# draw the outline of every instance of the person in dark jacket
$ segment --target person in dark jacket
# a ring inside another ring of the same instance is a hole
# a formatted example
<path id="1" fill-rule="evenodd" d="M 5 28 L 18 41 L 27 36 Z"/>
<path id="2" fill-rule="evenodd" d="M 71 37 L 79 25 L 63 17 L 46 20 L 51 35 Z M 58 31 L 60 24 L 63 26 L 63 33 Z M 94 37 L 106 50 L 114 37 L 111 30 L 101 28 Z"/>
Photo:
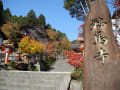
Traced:
<path id="1" fill-rule="evenodd" d="M 40 71 L 46 71 L 45 62 L 46 58 L 45 55 L 41 54 L 40 57 L 40 62 L 39 60 L 40 67 Z"/>
<path id="2" fill-rule="evenodd" d="M 30 66 L 33 72 L 34 66 L 34 58 L 31 58 L 30 61 Z"/>

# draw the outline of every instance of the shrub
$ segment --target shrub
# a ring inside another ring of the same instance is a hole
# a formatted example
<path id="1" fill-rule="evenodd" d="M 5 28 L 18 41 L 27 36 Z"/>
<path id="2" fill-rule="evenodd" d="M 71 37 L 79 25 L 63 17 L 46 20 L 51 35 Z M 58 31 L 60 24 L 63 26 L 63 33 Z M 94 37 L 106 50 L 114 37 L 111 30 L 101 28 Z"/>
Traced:
<path id="1" fill-rule="evenodd" d="M 71 79 L 78 80 L 78 81 L 83 79 L 83 67 L 78 68 L 76 71 L 75 71 L 71 73 Z"/>
<path id="2" fill-rule="evenodd" d="M 21 63 L 20 62 L 16 68 L 16 62 L 14 61 L 10 61 L 8 64 L 8 65 L 7 69 L 10 70 L 20 70 L 31 71 L 38 71 L 37 67 L 35 65 L 33 69 L 33 70 L 31 68 L 27 68 L 30 66 L 27 64 Z"/>
<path id="3" fill-rule="evenodd" d="M 10 70 L 16 70 L 16 65 L 15 61 L 10 61 L 8 64 L 8 65 L 7 69 Z"/>
<path id="4" fill-rule="evenodd" d="M 49 58 L 46 58 L 46 60 L 45 60 L 45 66 L 46 66 L 46 68 L 48 68 L 49 70 L 50 66 L 54 63 L 55 60 L 55 58 L 52 56 L 49 57 Z M 48 56 L 47 56 L 48 57 Z"/>

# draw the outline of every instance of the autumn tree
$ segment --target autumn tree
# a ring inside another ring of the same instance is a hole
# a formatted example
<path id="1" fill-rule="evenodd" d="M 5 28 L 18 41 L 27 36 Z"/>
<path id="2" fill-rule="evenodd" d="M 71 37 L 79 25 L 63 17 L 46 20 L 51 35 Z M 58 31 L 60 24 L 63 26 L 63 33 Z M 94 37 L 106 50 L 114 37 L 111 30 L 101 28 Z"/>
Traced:
<path id="1" fill-rule="evenodd" d="M 60 41 L 64 38 L 66 38 L 66 34 L 61 32 L 58 30 L 56 33 L 56 40 L 59 41 Z"/>
<path id="2" fill-rule="evenodd" d="M 72 42 L 68 42 L 70 41 L 66 38 L 63 38 L 61 41 L 61 47 L 65 49 L 66 49 L 70 48 L 72 44 L 70 43 Z"/>
<path id="3" fill-rule="evenodd" d="M 18 47 L 18 43 L 22 37 L 22 35 L 19 30 L 19 28 L 17 24 L 14 24 L 10 22 L 6 23 L 8 24 L 3 24 L 3 27 L 2 25 L 1 29 L 5 34 L 8 38 L 9 40 L 10 38 L 10 42 L 13 43 L 15 47 Z"/>
<path id="4" fill-rule="evenodd" d="M 45 52 L 48 54 L 53 54 L 55 51 L 55 49 L 53 45 L 53 42 L 47 42 L 46 45 Z"/>
<path id="5" fill-rule="evenodd" d="M 50 39 L 55 41 L 56 39 L 56 32 L 50 29 L 49 30 L 48 28 L 47 33 Z"/>
<path id="6" fill-rule="evenodd" d="M 66 56 L 68 55 L 69 60 L 67 60 L 67 63 L 71 64 L 73 66 L 78 69 L 78 68 L 83 67 L 84 60 L 84 56 L 79 55 L 81 54 L 75 53 L 71 53 L 71 57 L 68 53 Z"/>
<path id="7" fill-rule="evenodd" d="M 8 37 L 10 37 L 10 33 L 13 27 L 13 24 L 9 22 L 7 23 L 9 24 L 4 24 L 1 29 L 7 36 Z"/>
<path id="8" fill-rule="evenodd" d="M 25 36 L 27 37 L 22 38 L 19 44 L 19 50 L 23 52 L 24 53 L 26 53 L 30 55 L 42 52 L 43 50 L 43 45 L 40 43 L 34 40 L 31 40 L 29 36 Z"/>
<path id="9" fill-rule="evenodd" d="M 55 41 L 53 42 L 53 46 L 56 50 L 57 49 L 60 47 L 60 41 Z"/>
<path id="10" fill-rule="evenodd" d="M 52 29 L 53 30 L 49 29 L 48 28 L 47 33 L 48 35 L 51 40 L 51 42 L 50 46 L 51 44 L 54 49 L 53 51 L 55 51 L 55 49 L 57 49 L 59 54 L 65 49 L 67 49 L 71 47 L 71 41 L 70 43 L 65 34 L 66 33 L 63 33 L 59 31 L 54 30 Z M 49 47 L 49 44 L 48 45 Z"/>

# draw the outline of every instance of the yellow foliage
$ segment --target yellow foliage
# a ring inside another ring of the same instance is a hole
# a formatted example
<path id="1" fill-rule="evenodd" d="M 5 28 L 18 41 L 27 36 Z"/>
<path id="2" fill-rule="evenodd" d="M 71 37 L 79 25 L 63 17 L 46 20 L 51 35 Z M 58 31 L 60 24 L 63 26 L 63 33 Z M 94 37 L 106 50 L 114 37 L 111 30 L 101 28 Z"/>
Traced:
<path id="1" fill-rule="evenodd" d="M 56 36 L 56 32 L 52 30 L 48 29 L 47 32 L 48 35 L 50 39 L 55 40 Z"/>
<path id="2" fill-rule="evenodd" d="M 58 41 L 54 41 L 53 43 L 53 47 L 57 49 L 58 47 L 59 49 L 59 46 L 60 42 Z"/>
<path id="3" fill-rule="evenodd" d="M 7 37 L 10 37 L 11 32 L 12 32 L 16 31 L 14 29 L 18 30 L 19 28 L 17 24 L 13 24 L 10 22 L 6 23 L 8 24 L 3 24 L 3 26 L 1 28 L 2 32 L 4 32 Z"/>
<path id="4" fill-rule="evenodd" d="M 73 45 L 72 44 L 70 41 L 68 44 L 68 48 L 69 48 Z"/>
<path id="5" fill-rule="evenodd" d="M 20 50 L 25 53 L 32 54 L 38 53 L 43 51 L 43 45 L 40 43 L 34 40 L 31 40 L 29 36 L 25 36 L 27 37 L 22 38 L 19 44 L 19 50 Z"/>
<path id="6" fill-rule="evenodd" d="M 70 43 L 72 42 L 68 42 L 70 41 L 66 38 L 63 38 L 61 41 L 61 43 L 62 47 L 68 49 L 66 48 L 70 48 L 72 44 Z"/>

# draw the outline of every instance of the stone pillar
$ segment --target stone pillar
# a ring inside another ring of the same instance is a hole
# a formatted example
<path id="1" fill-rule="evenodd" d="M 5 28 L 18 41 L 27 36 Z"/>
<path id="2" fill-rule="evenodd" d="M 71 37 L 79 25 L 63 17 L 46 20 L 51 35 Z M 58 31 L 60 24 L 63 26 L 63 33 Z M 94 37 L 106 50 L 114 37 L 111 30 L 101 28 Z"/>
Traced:
<path id="1" fill-rule="evenodd" d="M 86 18 L 84 30 L 85 32 L 85 54 L 84 79 L 84 90 L 120 90 L 120 50 L 117 45 L 117 43 L 114 37 L 112 30 L 112 26 L 110 18 L 110 14 L 107 6 L 105 0 L 95 0 L 90 3 L 90 12 L 87 18 Z"/>

